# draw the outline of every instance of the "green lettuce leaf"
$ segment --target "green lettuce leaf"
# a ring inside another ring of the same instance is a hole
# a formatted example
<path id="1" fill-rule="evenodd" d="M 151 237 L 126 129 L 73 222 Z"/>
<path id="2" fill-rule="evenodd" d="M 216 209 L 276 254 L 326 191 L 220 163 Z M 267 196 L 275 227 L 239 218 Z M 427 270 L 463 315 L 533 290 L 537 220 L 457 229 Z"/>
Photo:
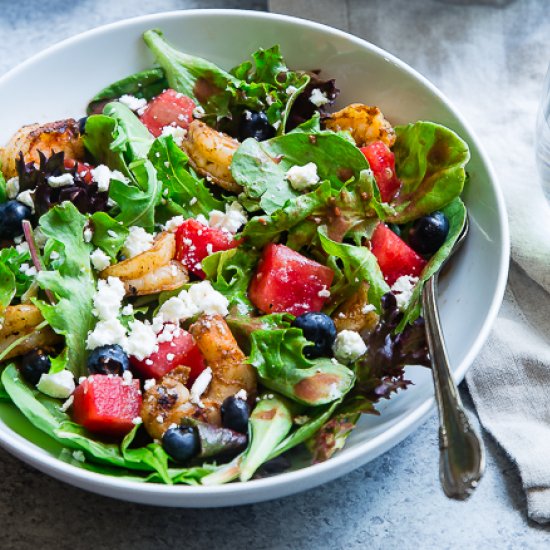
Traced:
<path id="1" fill-rule="evenodd" d="M 9 247 L 0 250 L 0 292 L 3 296 L 0 300 L 1 304 L 9 305 L 14 296 L 20 297 L 27 291 L 33 280 L 33 277 L 29 277 L 19 269 L 23 263 L 32 263 L 30 254 L 27 250 L 19 252 L 15 247 Z M 7 301 L 10 294 L 11 298 Z"/>
<path id="2" fill-rule="evenodd" d="M 320 227 L 318 232 L 322 248 L 329 256 L 327 263 L 336 273 L 335 279 L 331 287 L 331 297 L 330 308 L 334 309 L 357 290 L 361 282 L 365 281 L 369 283 L 368 297 L 369 303 L 373 305 L 380 311 L 380 303 L 381 297 L 390 290 L 380 270 L 377 259 L 367 247 L 335 242 L 328 237 L 326 227 Z M 337 260 L 341 262 L 342 268 L 339 267 Z"/>
<path id="3" fill-rule="evenodd" d="M 463 202 L 459 198 L 455 198 L 451 203 L 441 210 L 445 215 L 449 221 L 449 231 L 446 240 L 440 248 L 430 259 L 424 269 L 412 293 L 411 298 L 404 312 L 403 318 L 399 324 L 397 330 L 402 331 L 405 326 L 411 323 L 420 316 L 421 312 L 422 291 L 425 282 L 440 269 L 443 263 L 449 255 L 463 228 L 467 214 L 466 208 Z"/>
<path id="4" fill-rule="evenodd" d="M 291 71 L 287 68 L 277 46 L 266 50 L 261 49 L 253 54 L 253 62 L 245 62 L 229 72 L 206 60 L 177 50 L 167 43 L 158 30 L 151 30 L 144 33 L 144 40 L 165 72 L 170 87 L 188 96 L 205 109 L 206 115 L 205 119 L 213 126 L 223 118 L 224 130 L 235 132 L 237 123 L 244 109 L 266 112 L 269 122 L 278 126 L 278 131 L 282 134 L 293 102 L 309 81 L 309 76 L 303 73 Z"/>
<path id="5" fill-rule="evenodd" d="M 1 170 L 1 163 L 0 165 L 0 204 L 6 202 L 8 199 L 6 185 L 6 181 Z"/>
<path id="6" fill-rule="evenodd" d="M 102 110 L 105 103 L 117 99 L 123 95 L 131 95 L 138 98 L 149 100 L 161 93 L 164 89 L 168 88 L 168 83 L 162 69 L 158 68 L 152 68 L 128 76 L 109 85 L 95 95 L 90 101 L 87 107 L 87 114 L 90 115 Z"/>
<path id="7" fill-rule="evenodd" d="M 93 227 L 93 234 L 92 241 L 93 245 L 101 249 L 114 260 L 120 251 L 129 233 L 129 229 L 114 219 L 108 214 L 104 212 L 96 212 L 90 217 Z"/>
<path id="8" fill-rule="evenodd" d="M 127 183 L 112 179 L 109 190 L 109 197 L 114 200 L 117 205 L 118 213 L 115 217 L 117 222 L 121 222 L 125 227 L 140 226 L 149 231 L 154 230 L 155 220 L 155 209 L 161 200 L 162 186 L 152 163 L 148 159 L 135 160 L 128 168 L 137 184 Z"/>
<path id="9" fill-rule="evenodd" d="M 316 164 L 320 181 L 330 181 L 334 189 L 340 190 L 346 182 L 352 178 L 358 181 L 361 173 L 369 170 L 369 165 L 365 157 L 357 147 L 341 136 L 333 132 L 326 131 L 313 133 L 294 132 L 265 141 L 259 142 L 251 138 L 245 140 L 234 154 L 231 166 L 232 174 L 236 182 L 242 186 L 245 194 L 250 200 L 258 202 L 260 206 L 267 214 L 271 214 L 299 196 L 298 192 L 292 188 L 286 177 L 287 171 L 293 166 L 302 166 L 310 162 Z"/>
<path id="10" fill-rule="evenodd" d="M 27 385 L 21 378 L 18 370 L 14 364 L 9 364 L 3 371 L 1 377 L 5 390 L 19 411 L 37 428 L 66 447 L 83 452 L 86 458 L 102 464 L 134 470 L 149 472 L 156 472 L 165 483 L 171 483 L 171 478 L 168 472 L 168 457 L 160 445 L 153 443 L 141 448 L 130 448 L 131 444 L 139 427 L 137 426 L 128 434 L 120 445 L 115 443 L 106 443 L 94 440 L 83 427 L 71 421 L 70 417 L 60 409 L 60 402 L 45 395 Z"/>
<path id="11" fill-rule="evenodd" d="M 388 217 L 389 222 L 404 223 L 443 208 L 462 193 L 466 175 L 464 168 L 470 157 L 468 146 L 461 138 L 448 128 L 429 122 L 418 122 L 395 128 L 397 138 L 392 150 L 395 156 L 397 174 L 403 185 L 396 199 L 391 202 L 396 212 Z"/>
<path id="12" fill-rule="evenodd" d="M 148 156 L 156 171 L 159 180 L 162 186 L 162 203 L 157 206 L 157 223 L 162 223 L 177 215 L 182 215 L 187 219 L 201 214 L 208 218 L 209 213 L 213 210 L 225 210 L 225 202 L 215 197 L 211 190 L 206 185 L 203 179 L 199 178 L 189 165 L 187 155 L 175 143 L 171 136 L 157 138 L 152 146 Z"/>
<path id="13" fill-rule="evenodd" d="M 239 247 L 225 251 L 217 252 L 208 256 L 201 262 L 203 270 L 215 289 L 226 297 L 230 303 L 230 308 L 236 307 L 241 314 L 253 311 L 253 307 L 248 297 L 248 287 L 256 265 L 259 259 L 259 252 Z"/>
<path id="14" fill-rule="evenodd" d="M 90 265 L 91 245 L 84 242 L 83 233 L 87 218 L 79 212 L 72 203 L 65 202 L 52 209 L 40 219 L 39 226 L 44 235 L 49 238 L 47 248 L 53 246 L 62 249 L 64 260 L 56 270 L 42 270 L 36 278 L 40 287 L 52 291 L 58 302 L 52 305 L 39 300 L 34 300 L 45 319 L 55 332 L 65 336 L 68 353 L 68 367 L 76 378 L 87 374 L 86 363 L 86 340 L 88 332 L 93 327 L 92 303 L 95 290 L 95 284 Z"/>
<path id="15" fill-rule="evenodd" d="M 260 380 L 264 386 L 278 392 L 292 400 L 305 405 L 316 406 L 327 404 L 339 399 L 351 389 L 355 378 L 353 372 L 346 367 L 327 358 L 320 358 L 312 360 L 307 359 L 303 353 L 303 348 L 310 344 L 304 337 L 301 329 L 294 328 L 257 330 L 251 334 L 251 350 L 249 361 L 257 370 Z"/>

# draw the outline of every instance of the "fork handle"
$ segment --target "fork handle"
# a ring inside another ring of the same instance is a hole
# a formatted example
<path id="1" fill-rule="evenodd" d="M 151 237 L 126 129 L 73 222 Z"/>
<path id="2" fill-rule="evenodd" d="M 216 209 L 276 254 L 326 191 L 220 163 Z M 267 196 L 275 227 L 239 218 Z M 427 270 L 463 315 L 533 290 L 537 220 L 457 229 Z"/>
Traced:
<path id="1" fill-rule="evenodd" d="M 483 473 L 485 463 L 483 443 L 473 428 L 464 409 L 454 381 L 451 372 L 440 323 L 436 298 L 437 290 L 437 275 L 427 280 L 423 289 L 422 298 L 427 340 L 431 361 L 436 400 L 439 416 L 440 479 L 444 492 L 448 497 L 459 500 L 463 500 L 469 497 L 476 487 Z"/>

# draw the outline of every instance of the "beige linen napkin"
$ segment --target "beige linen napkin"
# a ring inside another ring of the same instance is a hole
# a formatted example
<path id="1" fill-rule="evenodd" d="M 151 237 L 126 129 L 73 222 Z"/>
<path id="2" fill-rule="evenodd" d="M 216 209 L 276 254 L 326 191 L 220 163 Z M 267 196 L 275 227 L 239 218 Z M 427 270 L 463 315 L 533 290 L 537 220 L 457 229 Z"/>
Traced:
<path id="1" fill-rule="evenodd" d="M 545 70 L 550 60 L 550 12 L 546 3 L 535 0 L 510 1 L 432 0 L 410 2 L 406 0 L 365 1 L 355 0 L 270 0 L 270 10 L 311 19 L 346 30 L 388 50 L 412 65 L 435 83 L 459 108 L 479 136 L 496 170 L 508 206 L 512 243 L 512 265 L 504 303 L 489 340 L 467 375 L 467 382 L 482 423 L 517 465 L 527 497 L 528 513 L 532 519 L 542 523 L 550 520 L 550 209 L 541 189 L 534 161 L 534 132 L 536 111 Z"/>

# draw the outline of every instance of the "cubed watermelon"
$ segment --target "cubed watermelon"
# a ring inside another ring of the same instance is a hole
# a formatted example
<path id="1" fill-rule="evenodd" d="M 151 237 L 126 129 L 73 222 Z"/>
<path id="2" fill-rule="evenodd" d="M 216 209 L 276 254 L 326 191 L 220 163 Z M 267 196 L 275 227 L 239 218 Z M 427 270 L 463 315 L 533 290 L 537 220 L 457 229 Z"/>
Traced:
<path id="1" fill-rule="evenodd" d="M 396 174 L 395 167 L 395 160 L 394 155 L 384 142 L 380 141 L 376 141 L 360 149 L 367 159 L 379 189 L 382 201 L 387 202 L 391 200 L 397 192 L 401 184 Z"/>
<path id="2" fill-rule="evenodd" d="M 141 121 L 156 138 L 161 135 L 164 127 L 169 126 L 173 126 L 187 129 L 193 118 L 193 111 L 195 107 L 194 101 L 188 97 L 171 89 L 167 89 L 149 102 L 142 114 L 140 118 Z"/>

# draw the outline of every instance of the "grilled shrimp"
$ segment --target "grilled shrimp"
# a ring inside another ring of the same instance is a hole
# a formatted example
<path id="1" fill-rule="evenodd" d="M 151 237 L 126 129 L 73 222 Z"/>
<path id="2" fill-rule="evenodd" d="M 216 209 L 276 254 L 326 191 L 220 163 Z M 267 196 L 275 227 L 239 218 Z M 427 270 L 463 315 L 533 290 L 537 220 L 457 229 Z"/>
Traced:
<path id="1" fill-rule="evenodd" d="M 239 142 L 226 134 L 222 133 L 211 128 L 199 120 L 194 120 L 189 126 L 186 137 L 182 143 L 182 147 L 188 155 L 191 166 L 199 173 L 226 190 L 233 192 L 240 192 L 241 188 L 233 178 L 230 168 L 233 155 L 239 146 Z"/>
<path id="2" fill-rule="evenodd" d="M 141 411 L 141 417 L 147 431 L 152 438 L 160 440 L 167 429 L 173 424 L 179 424 L 183 418 L 192 416 L 196 411 L 197 407 L 190 402 L 190 393 L 186 386 L 189 375 L 190 369 L 184 366 L 179 366 L 162 377 L 156 385 L 145 391 Z"/>
<path id="3" fill-rule="evenodd" d="M 188 367 L 178 367 L 167 374 L 153 387 L 145 392 L 141 414 L 146 429 L 153 438 L 160 439 L 172 423 L 179 425 L 184 418 L 193 418 L 219 426 L 221 425 L 220 408 L 225 398 L 231 396 L 244 389 L 251 400 L 256 395 L 256 375 L 253 367 L 247 364 L 245 356 L 238 346 L 225 320 L 219 315 L 203 315 L 190 328 L 198 346 L 212 372 L 212 377 L 209 387 L 200 398 L 200 403 L 191 401 L 189 392 L 185 386 L 189 373 Z"/>
<path id="4" fill-rule="evenodd" d="M 151 294 L 178 289 L 188 282 L 189 279 L 187 270 L 180 262 L 173 260 L 168 264 L 151 271 L 139 278 L 135 279 L 123 279 L 123 283 L 125 287 L 127 295 L 137 296 Z"/>
<path id="5" fill-rule="evenodd" d="M 383 141 L 389 148 L 393 145 L 396 138 L 394 130 L 390 123 L 387 121 L 378 107 L 371 106 L 355 103 L 348 106 L 324 119 L 324 124 L 326 128 L 335 131 L 349 131 L 354 139 L 358 147 L 363 147 L 374 141 Z"/>
<path id="6" fill-rule="evenodd" d="M 3 359 L 9 359 L 21 355 L 39 347 L 49 346 L 57 343 L 62 339 L 49 326 L 39 330 L 35 328 L 44 320 L 40 311 L 36 306 L 28 304 L 20 304 L 22 305 L 9 306 L 5 309 L 3 322 L 0 332 L 0 353 L 4 352 L 14 341 L 28 334 L 28 338 L 11 350 Z"/>
<path id="7" fill-rule="evenodd" d="M 43 124 L 32 124 L 21 127 L 12 137 L 5 148 L 0 148 L 0 163 L 5 177 L 10 178 L 17 175 L 16 160 L 21 152 L 26 163 L 32 162 L 39 163 L 38 150 L 48 156 L 54 152 L 64 151 L 66 158 L 81 159 L 84 154 L 84 150 L 77 123 L 73 118 L 59 121 Z"/>

